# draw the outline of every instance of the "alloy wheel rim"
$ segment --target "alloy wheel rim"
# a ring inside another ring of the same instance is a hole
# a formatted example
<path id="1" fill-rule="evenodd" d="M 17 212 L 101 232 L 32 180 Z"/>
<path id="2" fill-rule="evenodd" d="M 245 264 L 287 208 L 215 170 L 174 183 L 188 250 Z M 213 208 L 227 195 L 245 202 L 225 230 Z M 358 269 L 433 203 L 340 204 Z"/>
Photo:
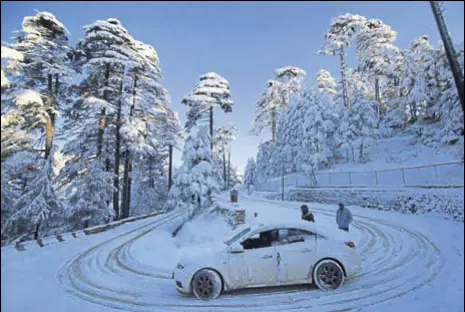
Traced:
<path id="1" fill-rule="evenodd" d="M 317 275 L 318 273 L 318 279 L 321 285 L 322 285 L 327 289 L 336 289 L 341 285 L 342 279 L 342 275 L 339 269 L 335 264 L 331 263 L 329 263 L 322 265 L 318 270 Z"/>
<path id="2" fill-rule="evenodd" d="M 210 297 L 213 292 L 213 283 L 208 275 L 202 275 L 197 278 L 196 282 L 196 286 L 197 292 L 201 297 L 206 298 Z"/>

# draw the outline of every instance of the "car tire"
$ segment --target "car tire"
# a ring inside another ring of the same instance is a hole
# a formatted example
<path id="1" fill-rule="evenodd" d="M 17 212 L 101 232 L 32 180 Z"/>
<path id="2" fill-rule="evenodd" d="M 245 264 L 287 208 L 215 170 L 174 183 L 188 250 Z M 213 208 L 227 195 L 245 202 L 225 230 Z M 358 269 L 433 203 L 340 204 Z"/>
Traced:
<path id="1" fill-rule="evenodd" d="M 193 293 L 195 297 L 201 300 L 209 300 L 217 298 L 220 294 L 222 290 L 222 280 L 220 276 L 216 271 L 209 269 L 202 269 L 197 272 L 193 276 L 191 284 Z"/>
<path id="2" fill-rule="evenodd" d="M 333 260 L 329 259 L 323 259 L 317 263 L 313 271 L 313 281 L 316 285 L 316 286 L 322 290 L 334 290 L 339 289 L 343 285 L 345 277 L 344 275 L 344 271 L 340 265 L 340 264 Z"/>

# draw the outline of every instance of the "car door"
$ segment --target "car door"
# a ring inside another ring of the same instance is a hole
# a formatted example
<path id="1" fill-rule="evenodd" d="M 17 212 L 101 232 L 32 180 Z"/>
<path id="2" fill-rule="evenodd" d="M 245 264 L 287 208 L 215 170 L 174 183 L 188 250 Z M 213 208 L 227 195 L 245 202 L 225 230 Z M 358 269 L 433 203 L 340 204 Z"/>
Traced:
<path id="1" fill-rule="evenodd" d="M 258 241 L 265 236 L 268 236 L 268 241 L 264 244 L 259 242 L 255 244 L 254 248 L 252 248 L 246 244 L 243 244 L 245 249 L 243 253 L 245 267 L 247 271 L 249 286 L 271 286 L 276 284 L 277 280 L 277 263 L 275 245 L 272 237 L 277 237 L 277 235 L 273 235 L 272 231 L 266 231 L 264 232 L 258 233 Z M 251 239 L 255 239 L 252 236 Z"/>
<path id="2" fill-rule="evenodd" d="M 277 280 L 278 284 L 286 284 L 303 283 L 309 280 L 309 270 L 312 265 L 316 251 L 316 236 L 312 233 L 303 230 L 295 229 L 282 229 L 278 231 L 279 239 L 279 243 L 276 247 L 277 258 L 278 262 L 278 276 Z"/>
<path id="3" fill-rule="evenodd" d="M 229 254 L 228 263 L 228 269 L 229 281 L 228 285 L 230 289 L 235 289 L 247 287 L 250 283 L 249 282 L 249 275 L 245 260 L 245 250 L 241 253 L 233 253 Z"/>

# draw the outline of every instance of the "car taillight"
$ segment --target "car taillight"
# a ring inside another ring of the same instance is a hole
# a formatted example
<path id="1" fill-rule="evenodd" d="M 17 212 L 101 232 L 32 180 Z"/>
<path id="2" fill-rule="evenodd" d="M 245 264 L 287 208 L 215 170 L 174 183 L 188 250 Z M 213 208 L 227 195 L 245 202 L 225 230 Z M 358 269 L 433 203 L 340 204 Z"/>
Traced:
<path id="1" fill-rule="evenodd" d="M 355 243 L 351 241 L 349 242 L 345 242 L 346 245 L 351 248 L 355 248 Z"/>

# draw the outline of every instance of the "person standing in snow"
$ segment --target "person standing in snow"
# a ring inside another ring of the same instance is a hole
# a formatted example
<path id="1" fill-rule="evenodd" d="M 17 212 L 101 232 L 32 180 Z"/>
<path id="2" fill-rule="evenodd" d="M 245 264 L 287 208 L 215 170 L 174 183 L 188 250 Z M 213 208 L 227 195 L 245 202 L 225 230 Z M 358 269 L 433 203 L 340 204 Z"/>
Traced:
<path id="1" fill-rule="evenodd" d="M 308 206 L 304 204 L 304 205 L 301 206 L 301 210 L 302 214 L 301 218 L 304 220 L 315 223 L 314 217 L 313 215 L 309 210 Z"/>
<path id="2" fill-rule="evenodd" d="M 339 209 L 337 210 L 336 219 L 339 229 L 343 230 L 347 232 L 349 231 L 349 225 L 352 221 L 352 215 L 349 209 L 345 208 L 343 204 L 339 202 Z"/>

